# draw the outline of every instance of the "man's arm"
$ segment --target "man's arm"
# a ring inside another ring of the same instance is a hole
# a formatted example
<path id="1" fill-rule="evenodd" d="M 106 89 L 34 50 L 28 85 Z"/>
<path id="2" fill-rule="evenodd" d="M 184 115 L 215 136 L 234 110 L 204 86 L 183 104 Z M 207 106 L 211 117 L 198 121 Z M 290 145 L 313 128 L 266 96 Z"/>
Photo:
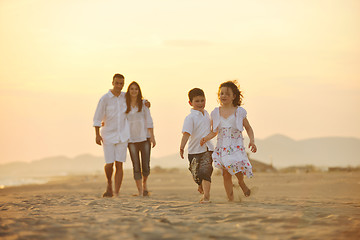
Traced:
<path id="1" fill-rule="evenodd" d="M 99 145 L 103 145 L 101 143 L 103 140 L 100 134 L 100 127 L 95 126 L 96 141 L 96 143 Z"/>
<path id="2" fill-rule="evenodd" d="M 96 141 L 96 142 L 99 146 L 103 140 L 100 134 L 100 127 L 102 126 L 103 122 L 102 122 L 104 118 L 105 114 L 105 104 L 103 98 L 101 98 L 96 109 L 95 114 L 93 120 L 93 126 L 95 127 Z"/>

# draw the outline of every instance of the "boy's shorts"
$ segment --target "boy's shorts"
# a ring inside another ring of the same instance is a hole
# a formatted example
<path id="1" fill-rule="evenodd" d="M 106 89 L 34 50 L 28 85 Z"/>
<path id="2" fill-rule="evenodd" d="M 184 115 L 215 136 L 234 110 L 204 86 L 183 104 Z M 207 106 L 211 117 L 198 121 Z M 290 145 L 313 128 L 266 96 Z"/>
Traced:
<path id="1" fill-rule="evenodd" d="M 202 180 L 205 180 L 211 182 L 211 176 L 213 171 L 212 162 L 213 162 L 212 157 L 212 151 L 207 151 L 207 152 L 196 154 L 188 154 L 189 165 L 189 169 L 192 174 L 194 180 L 199 186 L 202 182 Z"/>
<path id="2" fill-rule="evenodd" d="M 114 161 L 121 162 L 125 162 L 126 160 L 126 156 L 128 143 L 126 141 L 125 143 L 121 142 L 116 144 L 110 143 L 104 143 L 103 141 L 103 146 L 105 161 L 106 164 L 114 163 Z"/>

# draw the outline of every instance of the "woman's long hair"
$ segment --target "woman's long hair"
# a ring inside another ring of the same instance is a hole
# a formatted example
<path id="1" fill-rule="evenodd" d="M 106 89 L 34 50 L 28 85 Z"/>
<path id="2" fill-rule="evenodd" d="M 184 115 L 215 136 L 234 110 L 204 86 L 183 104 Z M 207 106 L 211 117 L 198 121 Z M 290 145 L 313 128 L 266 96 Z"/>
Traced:
<path id="1" fill-rule="evenodd" d="M 130 88 L 132 85 L 136 85 L 137 86 L 139 91 L 137 97 L 136 103 L 138 108 L 138 112 L 140 112 L 142 111 L 143 101 L 142 102 L 143 98 L 142 93 L 139 84 L 137 82 L 133 81 L 133 83 L 132 81 L 128 87 L 127 91 L 125 95 L 127 107 L 126 114 L 130 112 L 131 110 L 131 103 Z"/>

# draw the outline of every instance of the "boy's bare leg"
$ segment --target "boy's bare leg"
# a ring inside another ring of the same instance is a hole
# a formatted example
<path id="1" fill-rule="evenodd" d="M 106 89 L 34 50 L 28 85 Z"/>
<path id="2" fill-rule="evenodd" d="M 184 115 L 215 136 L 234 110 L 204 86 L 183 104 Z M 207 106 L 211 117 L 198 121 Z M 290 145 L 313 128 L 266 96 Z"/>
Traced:
<path id="1" fill-rule="evenodd" d="M 107 179 L 107 187 L 106 191 L 103 195 L 103 197 L 111 197 L 113 196 L 112 183 L 113 166 L 113 163 L 108 163 L 110 164 L 105 164 L 104 168 L 106 177 Z"/>
<path id="2" fill-rule="evenodd" d="M 201 184 L 199 185 L 198 186 L 198 191 L 199 193 L 204 194 L 204 192 L 202 184 Z"/>
<path id="3" fill-rule="evenodd" d="M 203 188 L 204 192 L 203 201 L 206 202 L 210 201 L 210 191 L 211 183 L 209 181 L 205 180 L 203 180 L 202 183 Z"/>
<path id="4" fill-rule="evenodd" d="M 123 164 L 124 163 L 120 162 L 115 161 L 115 166 L 116 170 L 115 175 L 115 194 L 118 195 L 119 193 L 123 178 Z"/>
<path id="5" fill-rule="evenodd" d="M 250 190 L 247 186 L 244 181 L 244 175 L 240 172 L 238 173 L 236 173 L 235 176 L 237 177 L 239 185 L 241 188 L 243 192 L 246 197 L 250 196 L 251 191 Z"/>
<path id="6" fill-rule="evenodd" d="M 234 200 L 233 189 L 232 176 L 227 170 L 223 169 L 223 175 L 224 187 L 229 201 L 233 201 Z"/>

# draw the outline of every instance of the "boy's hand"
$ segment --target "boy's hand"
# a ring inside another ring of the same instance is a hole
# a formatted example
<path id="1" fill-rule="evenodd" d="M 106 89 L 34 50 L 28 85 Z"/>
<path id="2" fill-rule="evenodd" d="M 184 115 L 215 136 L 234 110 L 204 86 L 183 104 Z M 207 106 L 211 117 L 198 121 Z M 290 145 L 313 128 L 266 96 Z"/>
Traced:
<path id="1" fill-rule="evenodd" d="M 180 149 L 180 155 L 183 160 L 184 158 L 184 149 Z"/>
<path id="2" fill-rule="evenodd" d="M 257 148 L 254 142 L 250 142 L 248 147 L 250 148 L 251 152 L 255 153 L 257 150 Z"/>

